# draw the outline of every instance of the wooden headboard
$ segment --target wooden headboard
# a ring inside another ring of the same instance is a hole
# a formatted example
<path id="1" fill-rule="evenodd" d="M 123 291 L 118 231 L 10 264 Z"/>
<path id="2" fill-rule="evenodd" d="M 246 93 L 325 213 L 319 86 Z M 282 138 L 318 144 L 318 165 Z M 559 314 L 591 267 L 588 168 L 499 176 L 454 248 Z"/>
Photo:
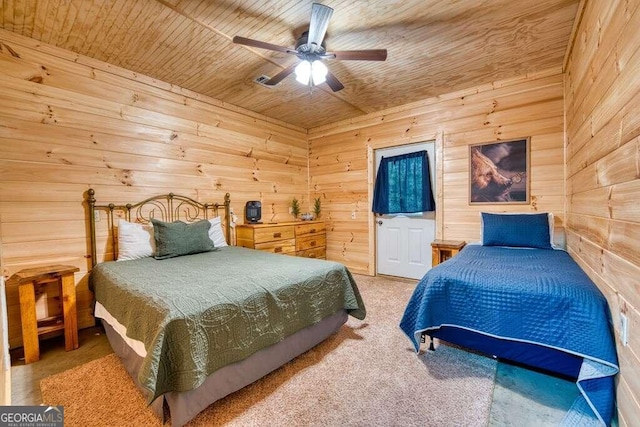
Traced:
<path id="1" fill-rule="evenodd" d="M 90 188 L 86 193 L 86 199 L 89 207 L 88 212 L 89 227 L 91 246 L 91 264 L 93 268 L 97 263 L 96 236 L 96 215 L 101 210 L 106 211 L 109 230 L 109 236 L 112 240 L 114 251 L 117 246 L 117 235 L 115 231 L 116 221 L 121 216 L 115 217 L 114 212 L 123 212 L 122 218 L 130 222 L 136 222 L 145 224 L 150 222 L 152 218 L 167 222 L 180 221 L 191 222 L 203 219 L 208 219 L 220 216 L 220 209 L 224 210 L 222 221 L 227 242 L 230 242 L 231 232 L 230 197 L 229 193 L 225 194 L 224 203 L 201 203 L 191 198 L 170 193 L 151 197 L 137 203 L 117 204 L 112 203 L 106 204 L 96 204 L 95 190 Z"/>

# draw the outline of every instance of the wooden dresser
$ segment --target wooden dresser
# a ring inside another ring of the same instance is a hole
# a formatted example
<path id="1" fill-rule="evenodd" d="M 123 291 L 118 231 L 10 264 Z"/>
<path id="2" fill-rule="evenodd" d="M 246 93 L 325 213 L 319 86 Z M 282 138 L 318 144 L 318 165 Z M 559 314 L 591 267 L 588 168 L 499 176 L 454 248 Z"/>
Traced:
<path id="1" fill-rule="evenodd" d="M 324 221 L 299 221 L 295 222 L 288 222 L 257 224 L 243 224 L 236 227 L 237 245 L 249 248 L 278 253 L 313 258 L 326 259 L 326 229 Z"/>

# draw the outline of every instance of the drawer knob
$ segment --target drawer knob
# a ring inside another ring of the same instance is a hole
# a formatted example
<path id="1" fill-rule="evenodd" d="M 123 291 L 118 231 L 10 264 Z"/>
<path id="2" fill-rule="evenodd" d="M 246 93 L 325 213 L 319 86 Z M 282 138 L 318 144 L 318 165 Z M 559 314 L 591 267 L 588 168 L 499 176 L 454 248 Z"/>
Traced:
<path id="1" fill-rule="evenodd" d="M 277 238 L 281 237 L 281 233 L 279 232 L 275 233 L 273 233 L 273 237 L 276 238 Z"/>
<path id="2" fill-rule="evenodd" d="M 314 241 L 310 241 L 310 246 L 316 246 L 316 244 L 317 244 L 315 240 Z"/>
<path id="3" fill-rule="evenodd" d="M 275 247 L 274 250 L 275 253 L 279 253 L 282 252 L 282 247 Z"/>
<path id="4" fill-rule="evenodd" d="M 312 229 L 310 229 L 310 233 L 315 233 L 316 231 L 316 229 L 314 228 Z"/>
<path id="5" fill-rule="evenodd" d="M 311 258 L 315 258 L 316 256 L 316 254 L 315 253 L 312 253 L 308 254 L 308 257 Z"/>

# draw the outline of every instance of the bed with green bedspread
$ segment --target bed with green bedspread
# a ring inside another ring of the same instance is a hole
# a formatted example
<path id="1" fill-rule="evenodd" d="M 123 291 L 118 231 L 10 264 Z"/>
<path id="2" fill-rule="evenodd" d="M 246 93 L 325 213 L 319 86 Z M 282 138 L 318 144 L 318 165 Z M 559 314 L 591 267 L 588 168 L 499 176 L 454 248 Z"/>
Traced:
<path id="1" fill-rule="evenodd" d="M 240 361 L 298 331 L 342 310 L 359 319 L 365 317 L 365 308 L 356 284 L 346 267 L 339 263 L 280 255 L 230 246 L 215 251 L 161 260 L 152 257 L 129 261 L 100 263 L 91 271 L 90 285 L 98 302 L 124 327 L 129 338 L 142 342 L 146 350 L 137 380 L 146 391 L 149 403 L 165 393 L 192 390 L 202 384 L 206 377 L 221 367 Z"/>

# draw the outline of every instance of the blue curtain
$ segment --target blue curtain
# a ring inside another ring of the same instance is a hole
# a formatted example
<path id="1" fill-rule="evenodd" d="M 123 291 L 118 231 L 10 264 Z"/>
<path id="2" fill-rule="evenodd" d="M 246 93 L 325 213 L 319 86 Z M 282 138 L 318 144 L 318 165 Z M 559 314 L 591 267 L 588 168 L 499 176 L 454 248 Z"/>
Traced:
<path id="1" fill-rule="evenodd" d="M 432 193 L 427 150 L 416 152 L 392 157 L 382 158 L 379 166 L 375 184 L 372 211 L 379 214 L 408 213 L 435 211 L 435 203 Z"/>

